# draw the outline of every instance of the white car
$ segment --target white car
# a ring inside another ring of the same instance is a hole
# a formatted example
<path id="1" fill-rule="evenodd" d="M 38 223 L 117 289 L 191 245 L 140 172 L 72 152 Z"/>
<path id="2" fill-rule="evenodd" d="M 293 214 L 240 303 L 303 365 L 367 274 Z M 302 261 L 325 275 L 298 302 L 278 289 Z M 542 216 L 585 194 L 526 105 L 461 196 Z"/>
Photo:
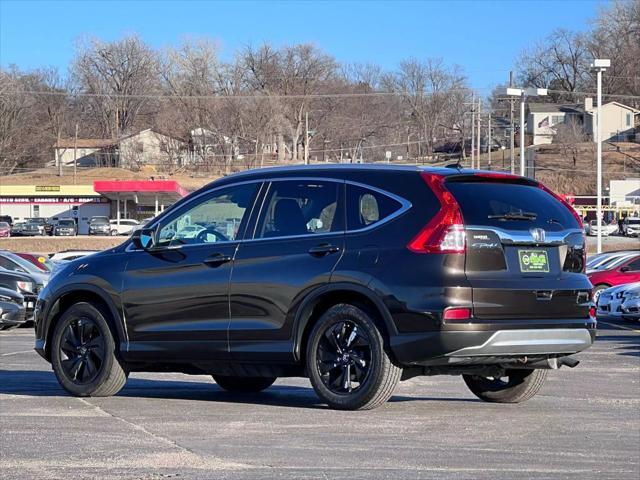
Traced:
<path id="1" fill-rule="evenodd" d="M 617 223 L 603 224 L 598 228 L 597 220 L 592 220 L 589 222 L 589 226 L 587 234 L 591 236 L 596 236 L 599 228 L 601 228 L 602 230 L 602 236 L 608 236 L 617 232 L 619 228 L 618 227 Z"/>
<path id="2" fill-rule="evenodd" d="M 626 235 L 631 236 L 636 236 L 636 237 L 640 236 L 640 218 L 631 218 L 626 222 L 625 227 L 625 231 Z"/>
<path id="3" fill-rule="evenodd" d="M 628 293 L 635 290 L 637 292 L 640 287 L 640 282 L 637 283 L 625 284 L 609 288 L 601 292 L 597 299 L 597 317 L 622 317 L 622 305 L 628 297 Z"/>
<path id="4" fill-rule="evenodd" d="M 139 226 L 139 222 L 137 220 L 129 219 L 121 219 L 118 225 L 118 221 L 114 219 L 115 220 L 110 220 L 110 231 L 111 235 L 129 235 Z"/>
<path id="5" fill-rule="evenodd" d="M 194 224 L 186 226 L 177 232 L 174 238 L 179 239 L 195 239 L 199 234 L 206 229 L 202 226 L 197 224 Z"/>
<path id="6" fill-rule="evenodd" d="M 639 283 L 630 284 L 628 289 L 625 292 L 623 301 L 620 306 L 621 316 L 626 319 L 636 320 L 640 321 L 640 281 Z"/>

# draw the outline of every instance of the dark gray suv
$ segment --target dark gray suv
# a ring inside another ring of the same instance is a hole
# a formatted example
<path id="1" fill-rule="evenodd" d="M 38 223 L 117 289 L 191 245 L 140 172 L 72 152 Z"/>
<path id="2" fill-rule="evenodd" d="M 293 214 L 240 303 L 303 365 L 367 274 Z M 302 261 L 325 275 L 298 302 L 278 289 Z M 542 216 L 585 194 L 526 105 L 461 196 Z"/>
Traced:
<path id="1" fill-rule="evenodd" d="M 51 363 L 61 385 L 76 396 L 117 394 L 131 371 L 169 371 L 212 375 L 220 387 L 230 391 L 255 392 L 268 388 L 278 377 L 307 376 L 321 399 L 336 409 L 364 409 L 379 406 L 391 396 L 398 381 L 421 375 L 461 375 L 471 391 L 486 402 L 520 402 L 536 394 L 549 369 L 578 364 L 572 355 L 592 345 L 596 327 L 589 279 L 584 275 L 585 241 L 579 218 L 571 207 L 539 183 L 525 178 L 492 172 L 389 166 L 314 166 L 256 170 L 223 178 L 184 198 L 116 248 L 67 264 L 38 297 L 36 350 Z"/>

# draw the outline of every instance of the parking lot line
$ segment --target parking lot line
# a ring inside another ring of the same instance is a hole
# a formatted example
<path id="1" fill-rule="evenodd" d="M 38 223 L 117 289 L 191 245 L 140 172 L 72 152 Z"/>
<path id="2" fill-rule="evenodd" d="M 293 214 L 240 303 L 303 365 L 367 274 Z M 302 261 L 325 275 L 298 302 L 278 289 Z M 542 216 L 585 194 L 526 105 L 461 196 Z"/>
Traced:
<path id="1" fill-rule="evenodd" d="M 637 333 L 640 333 L 640 330 L 620 325 L 614 324 L 607 322 L 604 321 L 600 321 L 598 322 L 615 328 L 627 330 Z"/>

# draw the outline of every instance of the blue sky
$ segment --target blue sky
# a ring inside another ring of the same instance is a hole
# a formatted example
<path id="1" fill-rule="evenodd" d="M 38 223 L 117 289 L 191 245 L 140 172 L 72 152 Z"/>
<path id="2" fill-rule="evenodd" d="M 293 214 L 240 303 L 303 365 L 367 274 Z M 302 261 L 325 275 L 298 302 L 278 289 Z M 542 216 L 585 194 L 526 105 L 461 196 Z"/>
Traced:
<path id="1" fill-rule="evenodd" d="M 343 62 L 373 62 L 391 70 L 404 58 L 442 57 L 448 63 L 462 65 L 475 89 L 484 89 L 508 78 L 508 72 L 519 52 L 558 27 L 584 31 L 605 2 L 597 0 L 481 1 L 297 1 L 171 1 L 167 0 L 127 1 L 32 1 L 0 0 L 0 65 L 15 64 L 24 69 L 54 65 L 64 72 L 73 56 L 78 37 L 93 36 L 109 41 L 134 32 L 157 49 L 174 44 L 186 37 L 211 37 L 219 43 L 223 59 L 230 59 L 237 50 L 248 44 L 257 44 L 267 41 L 277 45 L 310 41 Z"/>

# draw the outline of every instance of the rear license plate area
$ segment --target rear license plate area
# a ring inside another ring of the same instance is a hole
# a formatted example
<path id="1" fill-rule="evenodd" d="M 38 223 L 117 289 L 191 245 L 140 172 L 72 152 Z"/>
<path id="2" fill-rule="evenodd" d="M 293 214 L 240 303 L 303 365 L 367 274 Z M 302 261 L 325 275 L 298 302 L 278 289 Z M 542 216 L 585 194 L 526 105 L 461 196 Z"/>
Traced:
<path id="1" fill-rule="evenodd" d="M 550 273 L 548 251 L 542 250 L 518 249 L 518 256 L 520 271 L 523 273 Z"/>

